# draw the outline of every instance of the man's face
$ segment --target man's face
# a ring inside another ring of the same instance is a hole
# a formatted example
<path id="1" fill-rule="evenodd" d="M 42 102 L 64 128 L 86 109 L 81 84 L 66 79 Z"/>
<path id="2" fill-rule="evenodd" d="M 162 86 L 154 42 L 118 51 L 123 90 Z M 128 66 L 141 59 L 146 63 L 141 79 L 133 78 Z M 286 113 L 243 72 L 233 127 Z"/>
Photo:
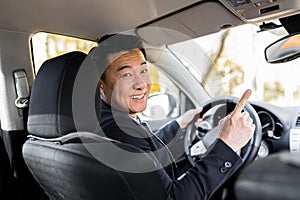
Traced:
<path id="1" fill-rule="evenodd" d="M 147 101 L 149 94 L 151 83 L 149 75 L 148 68 L 146 61 L 141 51 L 137 49 L 127 52 L 121 52 L 117 54 L 111 54 L 108 59 L 111 63 L 105 72 L 105 81 L 101 80 L 101 84 L 100 89 L 101 93 L 104 94 L 104 100 L 112 107 L 116 109 L 134 116 L 136 113 L 144 111 L 146 109 Z"/>

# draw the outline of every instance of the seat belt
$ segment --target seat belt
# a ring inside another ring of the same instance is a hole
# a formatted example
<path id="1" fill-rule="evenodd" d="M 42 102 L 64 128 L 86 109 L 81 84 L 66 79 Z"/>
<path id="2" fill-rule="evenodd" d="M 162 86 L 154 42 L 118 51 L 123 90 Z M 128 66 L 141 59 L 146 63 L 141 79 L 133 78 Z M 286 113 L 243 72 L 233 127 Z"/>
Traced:
<path id="1" fill-rule="evenodd" d="M 29 106 L 29 94 L 30 96 L 29 86 L 26 73 L 22 70 L 18 70 L 20 71 L 15 71 L 14 74 L 15 85 L 16 89 L 17 97 L 15 101 L 15 103 L 16 107 L 21 109 Z"/>
<path id="2" fill-rule="evenodd" d="M 19 165 L 23 165 L 22 152 L 22 146 L 27 136 L 27 130 L 26 126 L 28 113 L 29 101 L 30 92 L 29 91 L 29 86 L 27 78 L 27 76 L 24 70 L 19 70 L 14 72 L 13 71 L 13 75 L 15 84 L 16 94 L 17 96 L 15 100 L 15 105 L 18 109 L 19 111 L 19 115 L 24 118 L 23 119 L 24 127 L 26 129 L 22 130 L 8 131 L 4 133 L 3 137 L 3 141 L 6 147 L 6 149 L 10 162 L 11 167 L 14 175 L 17 179 L 19 173 L 17 172 L 23 169 L 19 167 Z"/>

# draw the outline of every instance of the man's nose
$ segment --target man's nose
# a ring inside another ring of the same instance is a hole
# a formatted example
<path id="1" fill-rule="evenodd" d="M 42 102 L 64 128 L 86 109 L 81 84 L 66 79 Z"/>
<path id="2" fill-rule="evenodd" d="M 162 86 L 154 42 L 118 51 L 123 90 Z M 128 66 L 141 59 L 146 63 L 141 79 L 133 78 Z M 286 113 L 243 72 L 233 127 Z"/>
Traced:
<path id="1" fill-rule="evenodd" d="M 148 79 L 146 80 L 147 79 L 140 77 L 142 76 L 136 76 L 134 82 L 133 86 L 135 90 L 136 89 L 145 89 L 143 88 L 147 87 L 147 85 L 149 81 Z"/>

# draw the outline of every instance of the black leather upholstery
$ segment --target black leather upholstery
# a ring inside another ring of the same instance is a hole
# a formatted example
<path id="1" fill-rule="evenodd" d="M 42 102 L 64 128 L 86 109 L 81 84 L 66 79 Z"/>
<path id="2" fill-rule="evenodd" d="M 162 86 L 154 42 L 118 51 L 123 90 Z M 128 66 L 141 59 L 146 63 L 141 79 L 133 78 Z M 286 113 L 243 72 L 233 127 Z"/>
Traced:
<path id="1" fill-rule="evenodd" d="M 46 61 L 39 71 L 32 89 L 30 100 L 30 105 L 28 121 L 27 125 L 29 133 L 40 137 L 49 138 L 59 137 L 76 130 L 74 122 L 72 109 L 73 87 L 80 67 L 86 57 L 86 54 L 79 52 L 72 52 Z M 94 104 L 97 105 L 101 105 L 99 101 Z M 97 91 L 95 85 L 95 91 Z"/>
<path id="2" fill-rule="evenodd" d="M 92 132 L 96 128 L 94 122 L 88 123 L 92 120 L 84 120 L 84 126 L 80 126 L 80 117 L 75 123 L 74 114 L 74 105 L 86 109 L 89 105 L 74 104 L 74 102 L 81 98 L 85 99 L 85 95 L 74 96 L 75 91 L 76 79 L 78 79 L 80 69 L 82 65 L 90 62 L 82 52 L 72 52 L 47 61 L 43 64 L 35 80 L 32 90 L 29 112 L 28 127 L 30 137 L 25 143 L 23 147 L 23 154 L 25 161 L 31 172 L 50 198 L 54 200 L 71 199 L 83 199 L 87 200 L 92 199 L 130 199 L 153 200 L 166 199 L 166 192 L 156 171 L 150 171 L 147 173 L 134 173 L 122 171 L 109 166 L 109 163 L 103 161 L 99 156 L 95 155 L 98 151 L 101 155 L 109 155 L 112 144 L 118 148 L 127 149 L 132 152 L 140 152 L 142 151 L 132 146 L 109 139 Z M 127 168 L 139 166 L 142 169 L 157 167 L 149 156 L 145 155 L 143 157 L 139 156 L 126 157 L 126 160 L 117 160 L 119 166 L 126 165 Z M 95 114 L 99 117 L 100 103 L 97 85 L 94 85 L 94 96 L 92 100 L 87 102 L 92 102 Z M 97 72 L 94 77 L 89 77 L 83 83 L 89 82 L 98 78 Z M 81 82 L 79 86 L 85 87 Z M 92 119 L 96 115 L 92 113 Z"/>

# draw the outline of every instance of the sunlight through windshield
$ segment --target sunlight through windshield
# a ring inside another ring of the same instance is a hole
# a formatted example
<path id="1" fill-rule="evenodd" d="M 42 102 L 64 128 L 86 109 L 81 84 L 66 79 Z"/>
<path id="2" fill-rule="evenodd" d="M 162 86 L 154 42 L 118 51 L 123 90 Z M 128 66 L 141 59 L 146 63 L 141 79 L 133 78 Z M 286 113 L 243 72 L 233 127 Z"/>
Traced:
<path id="1" fill-rule="evenodd" d="M 283 29 L 273 30 L 273 33 L 267 31 L 258 33 L 258 27 L 253 25 L 244 25 L 214 34 L 194 39 L 195 42 L 206 52 L 206 56 L 210 57 L 211 63 L 196 65 L 188 65 L 189 68 L 192 67 L 196 69 L 190 70 L 197 80 L 201 80 L 203 85 L 206 83 L 214 83 L 218 81 L 222 83 L 222 86 L 218 86 L 220 90 L 207 91 L 211 97 L 215 97 L 223 95 L 231 95 L 239 97 L 248 87 L 253 90 L 252 100 L 262 101 L 281 106 L 299 105 L 300 81 L 298 77 L 300 73 L 300 59 L 280 64 L 270 64 L 265 61 L 264 52 L 265 47 L 287 34 Z M 209 73 L 196 73 L 203 70 Z"/>

